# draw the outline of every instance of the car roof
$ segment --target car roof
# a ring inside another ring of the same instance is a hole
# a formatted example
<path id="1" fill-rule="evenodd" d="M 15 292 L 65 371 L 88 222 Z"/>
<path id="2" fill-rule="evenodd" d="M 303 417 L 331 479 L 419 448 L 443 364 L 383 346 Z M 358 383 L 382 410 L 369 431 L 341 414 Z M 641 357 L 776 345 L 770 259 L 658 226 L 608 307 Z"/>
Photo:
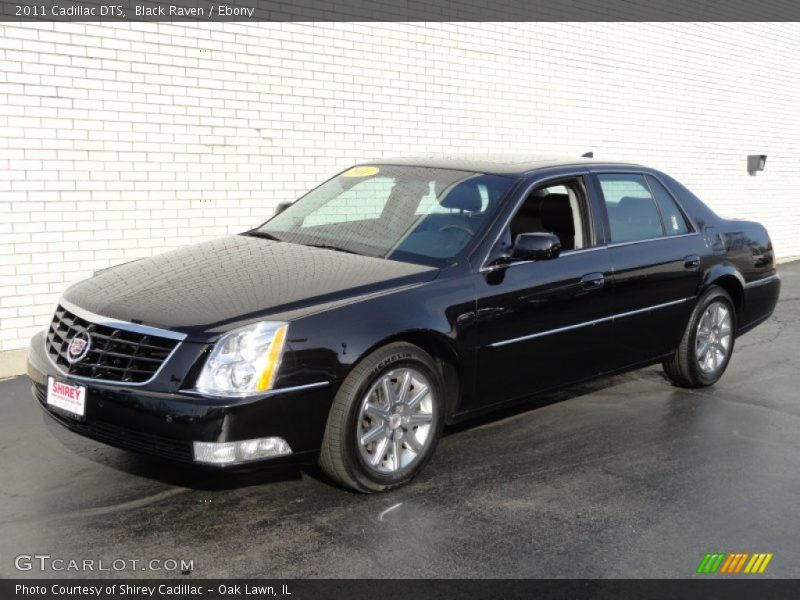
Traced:
<path id="1" fill-rule="evenodd" d="M 626 162 L 606 161 L 599 161 L 590 158 L 576 157 L 564 157 L 533 155 L 518 155 L 489 154 L 485 155 L 460 155 L 448 156 L 438 155 L 389 158 L 360 163 L 366 165 L 387 165 L 427 167 L 458 170 L 499 175 L 524 175 L 534 171 L 550 168 L 574 166 L 594 167 L 605 166 L 620 166 L 642 168 L 641 165 Z"/>

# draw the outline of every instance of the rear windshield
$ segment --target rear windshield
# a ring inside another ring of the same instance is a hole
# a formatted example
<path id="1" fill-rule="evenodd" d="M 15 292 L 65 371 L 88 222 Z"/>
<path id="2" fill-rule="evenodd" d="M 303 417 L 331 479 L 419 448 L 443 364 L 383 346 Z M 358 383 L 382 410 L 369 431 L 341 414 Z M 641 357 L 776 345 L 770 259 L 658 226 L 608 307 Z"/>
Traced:
<path id="1" fill-rule="evenodd" d="M 401 166 L 365 165 L 351 168 L 316 188 L 256 230 L 286 242 L 315 246 L 325 246 L 344 251 L 395 260 L 440 266 L 452 263 L 484 229 L 500 202 L 514 182 L 514 178 L 487 174 L 434 168 Z"/>

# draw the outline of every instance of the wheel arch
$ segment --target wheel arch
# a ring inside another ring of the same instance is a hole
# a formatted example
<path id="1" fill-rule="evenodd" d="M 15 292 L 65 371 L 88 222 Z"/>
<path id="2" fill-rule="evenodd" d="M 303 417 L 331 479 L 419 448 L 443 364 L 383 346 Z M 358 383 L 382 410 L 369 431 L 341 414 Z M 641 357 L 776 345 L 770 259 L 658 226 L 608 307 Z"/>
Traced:
<path id="1" fill-rule="evenodd" d="M 715 265 L 715 266 L 707 273 L 700 291 L 701 294 L 712 285 L 716 285 L 723 288 L 732 298 L 737 315 L 741 314 L 744 304 L 744 299 L 745 279 L 735 266 L 728 264 Z"/>
<path id="2" fill-rule="evenodd" d="M 437 331 L 425 329 L 404 331 L 385 338 L 376 343 L 365 351 L 360 357 L 358 362 L 379 348 L 395 342 L 405 342 L 418 346 L 429 354 L 438 362 L 441 372 L 444 386 L 445 402 L 445 422 L 449 423 L 460 402 L 464 384 L 462 380 L 463 366 L 463 358 L 449 337 Z"/>

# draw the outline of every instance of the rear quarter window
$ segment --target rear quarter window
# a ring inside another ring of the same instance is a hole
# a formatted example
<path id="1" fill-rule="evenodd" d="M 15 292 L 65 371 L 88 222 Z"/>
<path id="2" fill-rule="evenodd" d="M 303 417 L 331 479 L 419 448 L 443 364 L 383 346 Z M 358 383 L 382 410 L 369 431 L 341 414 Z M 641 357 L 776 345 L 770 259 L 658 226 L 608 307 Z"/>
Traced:
<path id="1" fill-rule="evenodd" d="M 689 227 L 686 219 L 683 213 L 672 196 L 664 186 L 656 179 L 648 175 L 646 180 L 649 184 L 662 215 L 667 235 L 677 235 L 684 234 L 689 232 Z"/>

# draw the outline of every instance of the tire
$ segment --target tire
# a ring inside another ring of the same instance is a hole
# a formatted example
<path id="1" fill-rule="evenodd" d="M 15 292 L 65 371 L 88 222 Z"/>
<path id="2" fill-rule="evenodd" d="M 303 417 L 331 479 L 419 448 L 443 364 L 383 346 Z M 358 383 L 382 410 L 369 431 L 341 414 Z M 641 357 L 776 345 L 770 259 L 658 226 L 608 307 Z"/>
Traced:
<path id="1" fill-rule="evenodd" d="M 441 371 L 436 361 L 427 352 L 412 344 L 399 342 L 387 345 L 374 351 L 357 364 L 343 382 L 335 397 L 328 419 L 320 456 L 320 466 L 327 475 L 340 484 L 353 490 L 365 493 L 385 491 L 408 483 L 423 469 L 432 455 L 440 437 L 444 422 L 444 397 Z"/>
<path id="2" fill-rule="evenodd" d="M 664 371 L 673 384 L 679 387 L 692 388 L 706 387 L 714 384 L 722 377 L 728 365 L 734 349 L 736 325 L 736 311 L 730 295 L 721 287 L 712 285 L 705 291 L 697 302 L 677 350 L 673 356 L 663 361 Z M 728 312 L 726 320 L 721 324 L 715 322 L 723 311 L 717 312 L 717 318 L 713 316 L 715 306 Z"/>

